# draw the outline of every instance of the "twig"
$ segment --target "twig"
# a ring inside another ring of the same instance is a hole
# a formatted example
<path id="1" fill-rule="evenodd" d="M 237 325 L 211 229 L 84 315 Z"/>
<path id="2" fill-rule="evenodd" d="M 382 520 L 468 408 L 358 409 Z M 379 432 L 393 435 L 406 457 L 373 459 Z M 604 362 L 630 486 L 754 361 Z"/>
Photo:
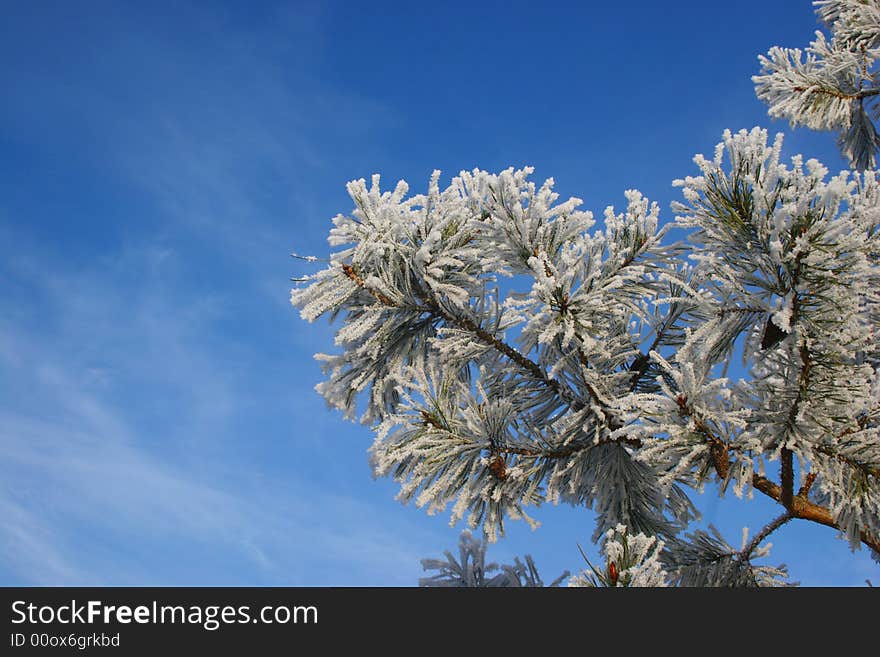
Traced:
<path id="1" fill-rule="evenodd" d="M 742 551 L 741 553 L 745 558 L 749 558 L 754 551 L 767 537 L 783 525 L 792 519 L 793 517 L 788 511 L 772 521 L 757 534 Z"/>

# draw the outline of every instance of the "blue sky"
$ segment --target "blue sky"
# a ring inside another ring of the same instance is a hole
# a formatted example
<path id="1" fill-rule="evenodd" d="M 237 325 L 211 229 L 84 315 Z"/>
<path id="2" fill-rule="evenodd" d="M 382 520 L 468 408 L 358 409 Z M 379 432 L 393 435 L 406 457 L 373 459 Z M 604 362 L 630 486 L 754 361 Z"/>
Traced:
<path id="1" fill-rule="evenodd" d="M 305 324 L 288 302 L 290 277 L 304 273 L 289 252 L 324 254 L 331 216 L 351 209 L 344 182 L 379 172 L 387 185 L 405 177 L 418 192 L 436 167 L 449 177 L 461 169 L 535 165 L 537 178 L 553 176 L 562 196 L 577 195 L 597 214 L 634 186 L 667 209 L 677 195 L 670 180 L 695 172 L 692 155 L 711 152 L 723 130 L 760 125 L 787 132 L 786 152 L 818 157 L 834 170 L 845 167 L 829 137 L 771 122 L 751 89 L 758 55 L 773 45 L 805 46 L 817 26 L 808 3 L 741 0 L 734 3 L 430 3 L 7 3 L 0 29 L 0 443 L 0 585 L 413 585 L 421 574 L 419 559 L 455 546 L 460 528 L 394 501 L 394 483 L 372 479 L 365 455 L 373 434 L 328 410 L 313 388 L 322 376 L 311 354 L 332 348 L 331 326 Z M 795 579 L 811 585 L 860 585 L 880 572 L 864 551 L 855 555 L 827 528 L 791 525 L 774 534 L 772 563 L 787 562 Z M 536 512 L 544 526 L 534 532 L 517 522 L 489 555 L 498 561 L 531 552 L 547 578 L 584 566 L 575 544 L 589 545 L 593 515 L 581 509 L 547 507 Z M 699 499 L 706 517 L 738 545 L 741 528 L 774 518 L 776 510 L 760 501 L 716 500 L 708 494 Z"/>

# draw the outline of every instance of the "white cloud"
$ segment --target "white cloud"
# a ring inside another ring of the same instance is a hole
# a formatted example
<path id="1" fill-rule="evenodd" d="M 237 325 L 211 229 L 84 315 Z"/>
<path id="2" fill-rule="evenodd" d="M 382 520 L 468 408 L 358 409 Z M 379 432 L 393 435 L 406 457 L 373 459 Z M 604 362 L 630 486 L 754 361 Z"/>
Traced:
<path id="1" fill-rule="evenodd" d="M 0 398 L 0 481 L 0 511 L 6 519 L 0 527 L 3 580 L 31 584 L 69 584 L 414 583 L 420 554 L 411 544 L 425 533 L 410 527 L 402 538 L 394 520 L 376 522 L 381 512 L 369 501 L 352 499 L 329 488 L 316 487 L 300 467 L 308 461 L 293 459 L 283 473 L 263 471 L 270 456 L 248 455 L 249 445 L 274 446 L 290 460 L 299 447 L 315 452 L 317 425 L 308 418 L 321 404 L 305 381 L 271 381 L 269 399 L 258 388 L 267 385 L 255 344 L 241 349 L 253 358 L 254 370 L 228 371 L 228 339 L 213 325 L 226 311 L 222 302 L 200 306 L 190 298 L 192 291 L 163 280 L 162 268 L 174 266 L 172 254 L 156 259 L 152 248 L 118 254 L 109 262 L 56 279 L 37 256 L 19 255 L 14 265 L 6 264 L 14 277 L 26 277 L 42 302 L 31 310 L 43 318 L 39 331 L 29 331 L 10 319 L 9 302 L 0 301 L 0 383 L 9 393 Z M 299 427 L 284 425 L 291 416 L 275 405 L 284 392 L 315 401 L 293 412 Z M 278 417 L 259 439 L 245 428 L 268 415 Z M 139 286 L 130 288 L 124 274 L 132 269 L 141 273 Z"/>
<path id="2" fill-rule="evenodd" d="M 441 541 L 382 513 L 397 504 L 350 497 L 343 486 L 316 485 L 315 467 L 338 467 L 321 427 L 340 424 L 311 388 L 316 382 L 300 372 L 318 372 L 310 357 L 326 334 L 301 324 L 288 303 L 289 276 L 300 273 L 286 256 L 293 249 L 323 248 L 328 218 L 315 183 L 326 178 L 344 200 L 343 178 L 333 171 L 389 114 L 381 104 L 328 87 L 311 71 L 328 46 L 320 6 L 299 3 L 274 15 L 250 12 L 247 28 L 215 8 L 179 5 L 175 22 L 115 5 L 97 23 L 81 19 L 82 33 L 70 34 L 63 6 L 30 25 L 55 44 L 49 60 L 14 67 L 16 94 L 3 109 L 4 135 L 40 163 L 43 156 L 64 174 L 65 186 L 48 179 L 50 189 L 71 196 L 43 202 L 36 184 L 22 216 L 0 207 L 0 281 L 14 285 L 15 294 L 0 297 L 0 475 L 0 511 L 7 520 L 0 527 L 0 580 L 40 584 L 415 583 L 419 559 Z M 344 446 L 367 476 L 365 449 L 370 439 L 359 429 L 363 443 Z"/>

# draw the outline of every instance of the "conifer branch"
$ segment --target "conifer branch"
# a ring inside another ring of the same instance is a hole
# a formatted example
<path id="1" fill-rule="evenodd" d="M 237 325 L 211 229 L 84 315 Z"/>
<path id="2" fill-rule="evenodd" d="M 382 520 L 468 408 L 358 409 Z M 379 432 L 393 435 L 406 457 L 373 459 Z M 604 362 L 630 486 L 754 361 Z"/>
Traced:
<path id="1" fill-rule="evenodd" d="M 363 278 L 355 272 L 354 268 L 350 264 L 344 263 L 342 265 L 342 269 L 345 275 L 360 287 L 368 292 L 373 296 L 382 304 L 388 307 L 395 307 L 396 305 L 389 297 L 377 290 L 368 286 Z"/>
<path id="2" fill-rule="evenodd" d="M 811 502 L 807 499 L 808 488 L 803 495 L 799 494 L 793 497 L 787 512 L 793 518 L 804 519 L 836 529 L 840 529 L 829 509 Z M 723 441 L 713 437 L 711 444 L 713 448 L 711 452 L 714 469 L 722 480 L 726 478 L 731 465 L 727 455 L 731 448 L 722 449 Z M 783 488 L 762 475 L 754 474 L 752 478 L 752 486 L 763 494 L 785 506 Z M 871 549 L 880 551 L 880 539 L 862 530 L 859 535 L 861 542 Z"/>
<path id="3" fill-rule="evenodd" d="M 880 88 L 873 88 L 863 89 L 853 93 L 847 93 L 836 89 L 817 86 L 803 87 L 805 86 L 794 86 L 792 90 L 799 93 L 813 93 L 825 95 L 843 100 L 860 100 L 875 96 L 880 95 Z"/>
<path id="4" fill-rule="evenodd" d="M 792 496 L 790 500 L 786 500 L 784 488 L 756 472 L 751 479 L 752 487 L 786 507 L 788 515 L 793 518 L 804 519 L 836 529 L 840 529 L 828 508 L 809 502 L 808 494 L 816 475 L 808 475 L 806 484 L 796 496 Z M 697 431 L 709 444 L 713 467 L 721 480 L 726 480 L 732 464 L 728 455 L 735 448 L 712 434 L 708 426 L 697 418 L 694 419 Z M 880 551 L 880 539 L 862 530 L 860 534 L 861 541 L 870 548 Z"/>
<path id="5" fill-rule="evenodd" d="M 793 517 L 790 512 L 786 512 L 769 523 L 756 535 L 742 551 L 745 558 L 749 558 L 751 555 L 769 535 L 791 520 Z"/>

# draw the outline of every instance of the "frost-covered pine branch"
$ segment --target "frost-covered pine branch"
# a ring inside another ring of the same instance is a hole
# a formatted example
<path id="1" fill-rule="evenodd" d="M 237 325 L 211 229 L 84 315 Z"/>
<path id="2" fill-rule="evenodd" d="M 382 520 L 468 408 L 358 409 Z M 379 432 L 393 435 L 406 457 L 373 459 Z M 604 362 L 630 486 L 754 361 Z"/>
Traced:
<path id="1" fill-rule="evenodd" d="M 433 575 L 419 579 L 419 585 L 425 587 L 544 587 L 544 583 L 531 556 L 527 554 L 522 561 L 517 557 L 511 565 L 499 565 L 495 563 L 486 563 L 486 555 L 488 543 L 485 537 L 480 541 L 475 539 L 466 529 L 460 536 L 458 560 L 449 550 L 444 553 L 445 559 L 422 559 L 423 570 L 437 572 Z M 569 573 L 565 572 L 547 586 L 554 587 L 560 585 Z"/>
<path id="2" fill-rule="evenodd" d="M 779 584 L 783 571 L 751 564 L 773 523 L 737 552 L 718 535 L 689 527 L 696 514 L 688 493 L 714 484 L 719 494 L 764 495 L 778 504 L 787 522 L 810 521 L 835 529 L 855 549 L 864 544 L 876 557 L 880 548 L 880 183 L 874 170 L 830 174 L 817 160 L 782 156 L 782 140 L 759 128 L 724 134 L 712 157 L 696 156 L 693 175 L 675 181 L 684 198 L 672 205 L 676 220 L 662 223 L 658 206 L 633 189 L 624 192 L 624 209 L 606 208 L 600 226 L 577 198 L 560 201 L 552 179 L 536 185 L 531 168 L 462 172 L 442 188 L 436 171 L 425 194 L 410 195 L 406 182 L 383 192 L 379 177 L 348 183 L 354 210 L 334 219 L 327 265 L 292 291 L 291 300 L 309 322 L 323 315 L 339 321 L 335 353 L 318 355 L 327 377 L 317 388 L 329 405 L 375 429 L 370 458 L 375 475 L 392 477 L 400 486 L 399 498 L 435 513 L 450 509 L 450 516 L 495 541 L 511 518 L 537 525 L 530 510 L 549 501 L 593 509 L 597 519 L 593 538 L 609 550 L 620 530 L 640 547 L 650 540 L 670 584 Z M 819 6 L 841 43 L 875 44 L 868 27 L 843 30 L 862 21 L 845 1 Z M 440 573 L 443 582 L 467 565 L 463 557 Z M 680 228 L 687 239 L 670 244 L 668 232 Z"/>
<path id="3" fill-rule="evenodd" d="M 549 499 L 593 506 L 602 517 L 597 535 L 621 522 L 650 533 L 678 531 L 693 515 L 690 502 L 674 480 L 661 485 L 653 468 L 633 458 L 640 439 L 629 436 L 618 400 L 639 391 L 653 390 L 657 368 L 639 348 L 644 343 L 657 348 L 681 339 L 680 323 L 695 303 L 685 296 L 693 269 L 677 262 L 683 247 L 663 245 L 657 207 L 632 190 L 624 213 L 606 209 L 604 230 L 588 232 L 594 221 L 575 198 L 558 204 L 550 181 L 539 187 L 529 180 L 530 169 L 494 174 L 464 171 L 442 192 L 435 173 L 427 194 L 407 198 L 405 183 L 383 194 L 376 176 L 370 189 L 363 180 L 348 185 L 356 207 L 352 217 L 336 217 L 330 243 L 346 247 L 332 255 L 330 265 L 291 295 L 305 318 L 346 313 L 338 335 L 339 354 L 322 356 L 329 379 L 318 387 L 329 403 L 354 418 L 358 393 L 365 393 L 361 419 L 378 429 L 371 456 L 376 474 L 392 476 L 401 483 L 401 497 L 436 512 L 452 504 L 454 519 L 463 518 L 494 536 L 507 517 L 528 518 L 526 508 Z M 504 277 L 532 282 L 527 291 L 504 294 L 500 285 Z M 619 487 L 595 486 L 598 481 L 618 481 Z"/>
<path id="4" fill-rule="evenodd" d="M 774 567 L 754 564 L 755 560 L 768 556 L 770 544 L 759 549 L 746 543 L 747 536 L 744 531 L 744 545 L 739 551 L 728 544 L 714 527 L 710 526 L 709 532 L 698 530 L 671 544 L 661 557 L 661 562 L 670 573 L 669 585 L 693 587 L 780 587 L 797 585 L 788 581 L 788 573 L 784 565 Z"/>
<path id="5" fill-rule="evenodd" d="M 568 582 L 568 587 L 665 587 L 669 585 L 670 575 L 664 568 L 661 559 L 661 553 L 665 544 L 662 540 L 640 534 L 631 535 L 623 524 L 608 530 L 603 538 L 602 549 L 606 563 L 604 569 L 599 569 L 587 561 L 589 568 L 570 578 Z"/>
<path id="6" fill-rule="evenodd" d="M 759 56 L 763 74 L 752 77 L 758 97 L 768 104 L 770 116 L 788 119 L 792 126 L 803 125 L 813 129 L 837 132 L 839 148 L 855 169 L 862 170 L 874 168 L 880 139 L 873 120 L 877 116 L 879 88 L 875 63 L 880 55 L 880 2 L 876 0 L 823 0 L 814 4 L 821 19 L 831 32 L 831 39 L 818 30 L 814 39 L 806 49 L 773 47 L 765 56 Z"/>
<path id="7" fill-rule="evenodd" d="M 679 352 L 721 344 L 731 349 L 742 335 L 742 358 L 752 377 L 735 384 L 710 376 L 711 358 L 692 359 L 704 365 L 689 379 L 690 366 L 670 367 L 670 376 L 679 381 L 679 416 L 712 447 L 705 455 L 707 467 L 740 492 L 755 488 L 799 516 L 840 529 L 854 546 L 860 541 L 876 549 L 880 526 L 878 411 L 877 285 L 878 281 L 878 191 L 874 171 L 854 176 L 846 171 L 827 180 L 827 171 L 816 161 L 793 157 L 790 166 L 781 162 L 781 136 L 770 146 L 763 130 L 726 135 L 713 160 L 696 158 L 702 175 L 681 180 L 686 202 L 674 204 L 680 226 L 696 229 L 690 237 L 698 264 L 714 294 L 716 308 L 764 310 L 729 334 L 720 313 L 700 328 L 704 339 L 687 341 Z M 693 403 L 701 381 L 718 387 L 715 399 L 726 399 L 723 410 Z M 652 440 L 659 452 L 673 447 L 678 432 L 669 427 L 669 437 Z M 780 480 L 771 481 L 763 470 L 766 460 L 780 462 Z M 796 494 L 794 461 L 803 484 Z M 723 166 L 725 153 L 731 164 Z"/>
<path id="8" fill-rule="evenodd" d="M 756 565 L 753 561 L 768 556 L 771 544 L 762 545 L 764 539 L 782 524 L 778 518 L 750 542 L 746 541 L 749 534 L 744 529 L 742 549 L 737 550 L 726 542 L 714 527 L 710 526 L 710 534 L 699 529 L 684 538 L 676 538 L 668 542 L 640 534 L 631 534 L 625 526 L 621 525 L 606 532 L 601 545 L 605 561 L 605 568 L 598 568 L 586 559 L 589 567 L 568 580 L 568 587 L 660 587 L 677 586 L 700 587 L 765 587 L 794 586 L 787 579 L 787 571 L 784 565 L 775 567 Z"/>
<path id="9" fill-rule="evenodd" d="M 436 512 L 452 506 L 452 520 L 464 519 L 494 539 L 508 518 L 530 520 L 527 507 L 561 501 L 594 509 L 599 514 L 595 539 L 621 524 L 635 533 L 674 539 L 694 516 L 686 491 L 715 477 L 722 493 L 730 485 L 738 495 L 755 489 L 782 504 L 793 516 L 838 528 L 855 547 L 860 541 L 876 549 L 879 526 L 878 372 L 878 186 L 873 172 L 832 176 L 815 160 L 783 162 L 781 137 L 768 144 L 765 130 L 725 134 L 712 159 L 696 157 L 699 175 L 676 181 L 685 198 L 674 206 L 677 227 L 689 230 L 688 244 L 664 245 L 656 209 L 637 192 L 629 192 L 626 212 L 606 211 L 603 229 L 590 232 L 592 217 L 573 200 L 557 205 L 550 180 L 539 188 L 527 178 L 531 170 L 463 173 L 441 192 L 436 173 L 426 195 L 407 198 L 402 183 L 390 194 L 360 181 L 349 186 L 356 208 L 352 217 L 337 217 L 331 238 L 338 246 L 327 267 L 291 294 L 305 317 L 345 314 L 336 355 L 322 356 L 329 379 L 318 387 L 330 404 L 354 416 L 358 392 L 364 395 L 361 418 L 377 429 L 371 453 L 375 473 L 394 477 L 401 485 L 400 498 Z M 722 374 L 736 354 L 750 376 L 734 382 Z M 766 473 L 773 461 L 780 463 L 779 480 Z"/>

